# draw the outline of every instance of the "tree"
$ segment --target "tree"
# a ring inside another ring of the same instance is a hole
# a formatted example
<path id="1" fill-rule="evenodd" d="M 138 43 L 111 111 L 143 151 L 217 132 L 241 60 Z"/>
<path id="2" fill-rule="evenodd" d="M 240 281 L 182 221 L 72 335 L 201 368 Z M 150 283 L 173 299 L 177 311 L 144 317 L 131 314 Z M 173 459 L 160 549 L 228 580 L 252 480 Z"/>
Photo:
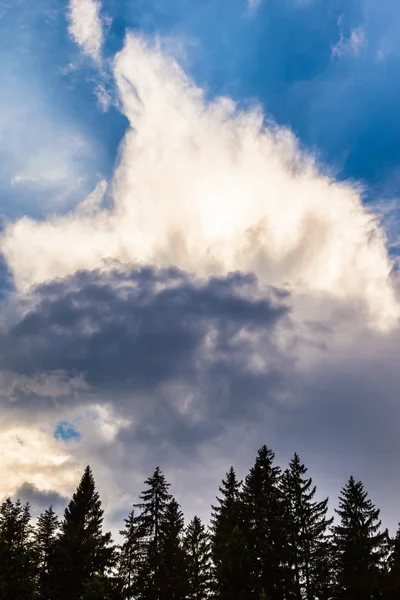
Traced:
<path id="1" fill-rule="evenodd" d="M 22 505 L 19 499 L 14 503 L 9 497 L 0 505 L 0 600 L 32 600 L 34 595 L 37 561 L 37 556 L 33 542 L 30 509 L 29 503 Z"/>
<path id="2" fill-rule="evenodd" d="M 386 531 L 387 536 L 386 540 L 388 545 L 387 555 L 386 570 L 383 580 L 383 596 L 384 600 L 397 600 L 400 596 L 400 523 L 398 529 L 394 538 L 390 539 L 387 530 Z"/>
<path id="3" fill-rule="evenodd" d="M 211 548 L 210 537 L 203 524 L 198 516 L 194 516 L 192 520 L 186 528 L 184 539 L 184 548 L 187 559 L 187 569 L 189 588 L 188 600 L 205 600 L 210 596 L 211 584 Z"/>
<path id="4" fill-rule="evenodd" d="M 275 454 L 265 445 L 259 449 L 254 465 L 246 477 L 242 492 L 244 508 L 245 535 L 247 539 L 247 545 L 251 558 L 249 590 L 252 598 L 258 599 L 263 592 L 272 600 L 281 600 L 287 597 L 290 584 L 290 576 L 288 568 L 287 524 L 288 520 L 287 506 L 280 488 L 281 469 L 273 464 Z"/>
<path id="5" fill-rule="evenodd" d="M 336 577 L 336 599 L 341 600 L 369 600 L 376 597 L 381 580 L 381 570 L 385 549 L 384 549 L 386 533 L 380 531 L 379 509 L 375 508 L 363 486 L 361 481 L 356 482 L 352 476 L 342 490 L 339 500 L 339 508 L 334 510 L 340 516 L 340 523 L 333 528 L 333 536 L 335 555 Z"/>
<path id="6" fill-rule="evenodd" d="M 300 461 L 299 457 L 296 452 L 287 469 L 283 474 L 281 487 L 284 498 L 288 506 L 288 548 L 289 566 L 293 574 L 292 587 L 292 596 L 297 599 L 305 598 L 309 600 L 329 598 L 331 591 L 331 556 L 328 530 L 334 519 L 327 519 L 328 499 L 318 502 L 314 500 L 316 489 L 312 484 L 312 479 L 306 477 L 307 469 Z"/>
<path id="7" fill-rule="evenodd" d="M 145 481 L 147 488 L 140 496 L 141 503 L 134 504 L 134 508 L 139 509 L 140 513 L 137 518 L 138 535 L 139 539 L 138 566 L 136 585 L 136 593 L 138 600 L 160 600 L 161 596 L 160 582 L 161 552 L 161 532 L 169 504 L 172 498 L 168 490 L 169 485 L 159 467 L 157 467 L 152 476 Z"/>
<path id="8" fill-rule="evenodd" d="M 115 548 L 111 546 L 111 533 L 102 533 L 103 511 L 91 469 L 87 466 L 79 485 L 64 513 L 64 519 L 61 524 L 61 532 L 56 549 L 54 576 L 57 600 L 80 600 L 86 586 L 94 579 L 106 577 L 115 562 Z"/>
<path id="9" fill-rule="evenodd" d="M 53 596 L 53 589 L 52 570 L 54 566 L 59 527 L 59 522 L 52 506 L 40 515 L 38 519 L 34 536 L 38 557 L 39 572 L 38 575 L 38 595 L 41 600 L 51 600 Z"/>
<path id="10" fill-rule="evenodd" d="M 248 593 L 248 586 L 249 561 L 246 538 L 243 533 L 243 513 L 240 493 L 242 483 L 237 480 L 235 471 L 232 466 L 219 487 L 221 497 L 217 497 L 218 504 L 212 507 L 211 525 L 212 557 L 214 568 L 213 587 L 217 600 L 240 600 L 245 598 Z"/>
<path id="11" fill-rule="evenodd" d="M 127 519 L 125 519 L 125 528 L 119 532 L 124 541 L 120 547 L 119 562 L 119 576 L 122 584 L 123 596 L 126 600 L 130 600 L 134 597 L 139 563 L 140 539 L 138 532 L 138 528 L 137 519 L 133 508 L 129 514 Z"/>
<path id="12" fill-rule="evenodd" d="M 158 575 L 159 579 L 160 600 L 186 600 L 188 593 L 188 587 L 186 557 L 183 549 L 182 540 L 184 528 L 184 521 L 183 514 L 177 501 L 173 498 L 167 506 L 160 530 L 160 567 Z"/>

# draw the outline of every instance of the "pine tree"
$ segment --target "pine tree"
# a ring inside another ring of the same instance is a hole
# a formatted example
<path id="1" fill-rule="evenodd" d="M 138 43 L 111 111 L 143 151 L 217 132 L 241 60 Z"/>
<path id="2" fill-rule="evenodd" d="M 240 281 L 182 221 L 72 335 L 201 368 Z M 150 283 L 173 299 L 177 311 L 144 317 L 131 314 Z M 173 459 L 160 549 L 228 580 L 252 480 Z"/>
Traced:
<path id="1" fill-rule="evenodd" d="M 64 513 L 64 519 L 61 524 L 61 534 L 57 544 L 55 560 L 55 567 L 53 571 L 57 600 L 80 600 L 86 584 L 87 587 L 92 579 L 106 578 L 115 561 L 115 549 L 111 545 L 111 534 L 102 532 L 103 512 L 99 495 L 95 488 L 95 483 L 91 469 L 87 466 L 79 485 Z"/>
<path id="2" fill-rule="evenodd" d="M 166 515 L 168 506 L 172 498 L 168 490 L 169 485 L 159 467 L 157 467 L 152 476 L 145 481 L 147 488 L 140 496 L 141 502 L 133 506 L 141 512 L 137 518 L 138 534 L 139 540 L 138 567 L 136 585 L 136 595 L 138 600 L 160 600 L 161 596 L 160 581 L 161 553 L 161 535 L 162 525 Z"/>
<path id="3" fill-rule="evenodd" d="M 211 546 L 210 537 L 203 524 L 198 516 L 194 516 L 192 520 L 186 528 L 184 539 L 184 549 L 186 553 L 189 588 L 188 600 L 205 600 L 210 596 L 211 588 Z"/>
<path id="4" fill-rule="evenodd" d="M 38 583 L 38 597 L 42 600 L 51 600 L 53 595 L 52 570 L 54 566 L 57 541 L 58 538 L 59 522 L 52 506 L 40 515 L 38 519 L 34 536 L 38 557 L 39 564 Z"/>
<path id="5" fill-rule="evenodd" d="M 125 600 L 130 600 L 134 598 L 136 586 L 137 575 L 139 563 L 140 543 L 140 538 L 138 534 L 138 528 L 137 519 L 133 508 L 125 521 L 125 528 L 119 532 L 124 541 L 120 547 L 119 562 L 119 576 L 122 583 L 123 596 Z"/>
<path id="6" fill-rule="evenodd" d="M 0 505 L 0 600 L 32 600 L 34 596 L 37 564 L 37 555 L 33 541 L 30 508 L 29 504 L 22 505 L 19 499 L 14 503 L 9 497 Z"/>
<path id="7" fill-rule="evenodd" d="M 314 500 L 316 489 L 312 484 L 312 479 L 306 477 L 307 469 L 300 461 L 299 457 L 296 453 L 283 475 L 281 487 L 284 498 L 288 505 L 289 514 L 288 525 L 288 541 L 289 549 L 288 556 L 290 568 L 293 575 L 292 584 L 292 596 L 299 600 L 303 598 L 309 600 L 329 598 L 331 591 L 331 567 L 330 560 L 331 556 L 328 530 L 334 518 L 327 519 L 328 499 L 318 502 Z"/>
<path id="8" fill-rule="evenodd" d="M 264 446 L 259 449 L 254 465 L 245 479 L 242 495 L 244 505 L 245 533 L 251 558 L 250 580 L 249 589 L 251 593 L 251 598 L 259 598 L 263 592 L 272 600 L 281 600 L 289 596 L 290 580 L 290 574 L 287 566 L 288 561 L 287 522 L 288 522 L 287 505 L 284 500 L 280 486 L 281 469 L 273 464 L 275 454 L 268 448 Z"/>
<path id="9" fill-rule="evenodd" d="M 386 563 L 386 572 L 384 573 L 382 586 L 383 590 L 383 594 L 382 596 L 384 600 L 397 600 L 400 596 L 400 523 L 398 529 L 394 538 L 390 538 L 386 529 L 387 558 Z"/>
<path id="10" fill-rule="evenodd" d="M 357 482 L 351 476 L 348 483 L 342 490 L 339 500 L 339 508 L 334 510 L 340 516 L 340 524 L 333 527 L 333 537 L 335 553 L 336 571 L 336 599 L 341 600 L 370 600 L 377 597 L 377 591 L 380 585 L 382 560 L 384 555 L 384 547 L 386 534 L 380 532 L 379 509 L 375 508 L 363 486 L 362 482 Z"/>
<path id="11" fill-rule="evenodd" d="M 188 593 L 188 586 L 186 558 L 182 542 L 184 527 L 184 521 L 183 514 L 176 500 L 172 499 L 168 505 L 161 525 L 160 534 L 160 568 L 158 573 L 159 579 L 160 600 L 186 600 Z"/>
<path id="12" fill-rule="evenodd" d="M 211 527 L 213 574 L 213 584 L 214 592 L 218 600 L 240 600 L 245 598 L 248 591 L 248 578 L 249 566 L 247 544 L 243 532 L 243 514 L 240 494 L 242 482 L 238 481 L 232 466 L 219 488 L 222 497 L 217 497 L 218 505 L 212 506 Z"/>

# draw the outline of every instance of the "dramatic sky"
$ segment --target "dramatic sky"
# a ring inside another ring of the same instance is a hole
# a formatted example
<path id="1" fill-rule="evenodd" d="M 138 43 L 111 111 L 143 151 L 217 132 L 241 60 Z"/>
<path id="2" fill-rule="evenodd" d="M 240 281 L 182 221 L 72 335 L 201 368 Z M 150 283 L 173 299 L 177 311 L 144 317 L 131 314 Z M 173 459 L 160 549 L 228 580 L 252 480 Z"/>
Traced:
<path id="1" fill-rule="evenodd" d="M 271 446 L 283 468 L 296 450 L 317 484 L 320 497 L 330 495 L 332 508 L 349 475 L 362 480 L 392 531 L 400 517 L 400 370 L 397 362 L 400 348 L 399 250 L 400 118 L 398 103 L 400 88 L 400 6 L 397 1 L 349 0 L 137 0 L 5 0 L 0 5 L 0 406 L 0 498 L 17 495 L 31 502 L 35 513 L 52 503 L 61 510 L 88 462 L 92 466 L 107 512 L 107 524 L 116 529 L 151 472 L 160 464 L 188 518 L 197 512 L 207 520 L 220 480 L 232 463 L 244 477 L 262 443 Z"/>

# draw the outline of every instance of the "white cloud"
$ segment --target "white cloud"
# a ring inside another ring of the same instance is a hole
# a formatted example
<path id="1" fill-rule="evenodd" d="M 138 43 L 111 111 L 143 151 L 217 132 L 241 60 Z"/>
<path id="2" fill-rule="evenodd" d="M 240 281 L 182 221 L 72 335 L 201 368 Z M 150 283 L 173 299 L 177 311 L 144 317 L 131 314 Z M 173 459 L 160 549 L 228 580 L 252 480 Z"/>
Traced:
<path id="1" fill-rule="evenodd" d="M 68 8 L 69 12 L 69 30 L 70 34 L 78 45 L 82 47 L 83 51 L 90 56 L 96 61 L 100 60 L 103 37 L 103 29 L 100 14 L 101 4 L 95 0 L 70 0 Z"/>
<path id="2" fill-rule="evenodd" d="M 0 431 L 0 500 L 15 493 L 22 484 L 28 482 L 34 485 L 41 491 L 47 491 L 57 490 L 60 494 L 68 495 L 73 491 L 82 468 L 70 455 L 61 443 L 54 439 L 51 431 L 34 423 L 27 424 L 11 422 L 4 419 Z"/>
<path id="3" fill-rule="evenodd" d="M 340 30 L 339 40 L 336 45 L 332 47 L 332 56 L 340 57 L 350 55 L 358 55 L 363 47 L 367 44 L 367 41 L 364 30 L 360 27 L 358 27 L 351 30 L 349 37 L 346 38 L 342 30 Z M 338 24 L 341 28 L 341 20 L 340 18 Z"/>
<path id="4" fill-rule="evenodd" d="M 95 92 L 96 96 L 99 104 L 103 111 L 103 112 L 107 112 L 111 104 L 112 99 L 110 94 L 103 84 L 100 84 L 96 87 Z"/>
<path id="5" fill-rule="evenodd" d="M 352 185 L 337 182 L 320 173 L 313 158 L 301 152 L 293 135 L 284 128 L 264 128 L 262 111 L 240 112 L 229 98 L 221 98 L 211 104 L 206 104 L 201 90 L 192 83 L 173 60 L 154 47 L 131 35 L 115 61 L 115 76 L 123 110 L 131 124 L 122 145 L 120 163 L 116 170 L 112 186 L 114 206 L 110 211 L 95 206 L 89 213 L 78 209 L 65 216 L 38 222 L 25 218 L 7 226 L 1 242 L 1 248 L 19 289 L 83 269 L 99 267 L 108 258 L 132 263 L 173 264 L 202 276 L 234 270 L 254 271 L 263 284 L 288 284 L 292 290 L 318 298 L 325 296 L 358 303 L 367 308 L 372 322 L 381 327 L 391 326 L 398 318 L 399 310 L 390 275 L 392 265 L 387 254 L 385 237 L 374 217 L 362 204 L 359 191 Z"/>

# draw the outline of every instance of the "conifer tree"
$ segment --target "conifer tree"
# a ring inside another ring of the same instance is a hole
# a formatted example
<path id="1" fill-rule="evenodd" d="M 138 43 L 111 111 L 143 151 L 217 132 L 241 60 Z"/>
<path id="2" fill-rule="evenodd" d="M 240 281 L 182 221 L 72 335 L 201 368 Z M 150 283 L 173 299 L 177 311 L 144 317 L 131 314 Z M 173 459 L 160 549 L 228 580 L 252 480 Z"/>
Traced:
<path id="1" fill-rule="evenodd" d="M 289 596 L 290 582 L 290 575 L 288 567 L 288 557 L 287 526 L 288 520 L 287 505 L 284 500 L 280 486 L 281 469 L 273 464 L 275 454 L 265 445 L 259 449 L 254 465 L 245 479 L 242 494 L 244 506 L 245 534 L 251 558 L 250 579 L 249 587 L 252 598 L 259 598 L 264 592 L 270 600 L 281 600 Z"/>
<path id="2" fill-rule="evenodd" d="M 369 600 L 378 597 L 378 591 L 381 581 L 381 570 L 386 533 L 380 531 L 379 509 L 374 506 L 363 486 L 362 482 L 357 482 L 351 477 L 342 491 L 339 500 L 339 508 L 334 510 L 340 516 L 340 523 L 333 527 L 333 537 L 335 553 L 336 579 L 336 588 L 335 597 L 339 600 Z"/>
<path id="3" fill-rule="evenodd" d="M 246 540 L 243 533 L 243 513 L 240 493 L 242 483 L 237 480 L 235 471 L 232 466 L 219 487 L 221 497 L 217 497 L 218 504 L 212 507 L 211 528 L 213 571 L 213 584 L 214 592 L 218 600 L 238 600 L 244 598 L 248 590 L 248 552 Z"/>
<path id="4" fill-rule="evenodd" d="M 38 597 L 42 600 L 51 600 L 53 596 L 53 585 L 52 570 L 54 566 L 59 528 L 59 523 L 58 518 L 54 511 L 52 505 L 50 508 L 45 510 L 38 519 L 34 536 L 38 557 L 39 572 L 38 575 Z"/>
<path id="5" fill-rule="evenodd" d="M 161 524 L 160 535 L 160 561 L 159 580 L 160 600 L 186 600 L 188 593 L 187 565 L 183 546 L 184 517 L 179 505 L 173 498 L 167 506 L 164 517 Z"/>
<path id="6" fill-rule="evenodd" d="M 186 528 L 184 539 L 184 548 L 187 559 L 187 568 L 189 587 L 189 591 L 188 600 L 205 600 L 210 596 L 211 588 L 211 546 L 210 537 L 203 524 L 198 516 L 194 516 L 192 520 Z"/>
<path id="7" fill-rule="evenodd" d="M 139 600 L 160 600 L 161 596 L 160 581 L 161 553 L 161 535 L 162 525 L 166 515 L 168 506 L 172 498 L 168 490 L 169 485 L 159 467 L 157 467 L 152 476 L 145 481 L 147 488 L 140 496 L 141 502 L 133 506 L 141 512 L 137 518 L 138 533 L 139 539 L 138 566 L 136 586 L 136 595 Z"/>
<path id="8" fill-rule="evenodd" d="M 296 452 L 287 469 L 283 474 L 281 488 L 289 510 L 288 529 L 288 558 L 292 576 L 292 596 L 299 600 L 303 598 L 307 600 L 330 598 L 332 571 L 330 561 L 331 555 L 328 529 L 332 523 L 333 518 L 327 520 L 328 499 L 319 502 L 314 500 L 316 489 L 312 484 L 312 479 L 307 477 L 307 469 L 300 461 L 299 457 Z"/>
<path id="9" fill-rule="evenodd" d="M 22 505 L 19 499 L 14 503 L 9 497 L 0 505 L 0 600 L 33 600 L 34 596 L 37 562 L 37 555 L 33 544 L 30 508 L 29 504 Z"/>
<path id="10" fill-rule="evenodd" d="M 115 562 L 115 548 L 111 546 L 111 533 L 102 533 L 103 511 L 91 469 L 87 466 L 79 485 L 64 513 L 64 519 L 61 524 L 61 533 L 56 547 L 55 566 L 53 570 L 57 600 L 80 600 L 85 587 L 89 585 L 92 579 L 106 579 L 109 572 Z"/>
<path id="11" fill-rule="evenodd" d="M 119 575 L 122 585 L 123 597 L 127 600 L 134 598 L 140 555 L 140 538 L 138 532 L 138 522 L 133 508 L 125 521 L 125 528 L 119 532 L 123 539 L 123 543 L 120 547 L 119 562 Z"/>
<path id="12" fill-rule="evenodd" d="M 382 597 L 385 600 L 397 600 L 400 596 L 400 523 L 398 529 L 394 538 L 390 538 L 387 530 L 385 531 L 386 535 L 386 561 L 382 587 L 383 592 Z"/>

